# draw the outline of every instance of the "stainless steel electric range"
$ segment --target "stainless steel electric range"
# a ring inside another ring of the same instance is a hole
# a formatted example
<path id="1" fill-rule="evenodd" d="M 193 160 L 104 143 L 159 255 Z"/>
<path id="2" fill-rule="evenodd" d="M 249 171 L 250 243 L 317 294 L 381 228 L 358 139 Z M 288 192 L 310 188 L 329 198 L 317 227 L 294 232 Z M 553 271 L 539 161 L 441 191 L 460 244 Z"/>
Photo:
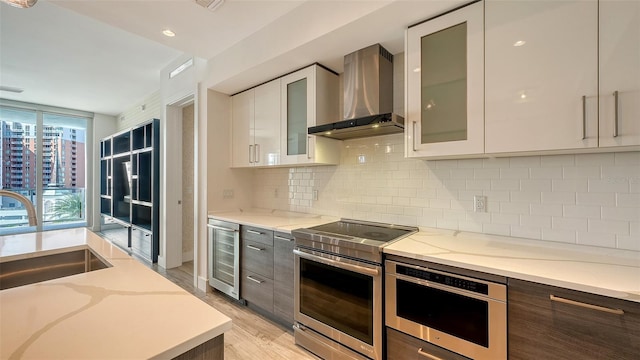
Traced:
<path id="1" fill-rule="evenodd" d="M 397 240 L 417 231 L 415 227 L 344 219 L 335 222 L 309 228 L 293 230 L 292 234 L 295 239 L 295 299 L 294 308 L 295 314 L 294 337 L 296 343 L 323 358 L 370 359 L 378 360 L 383 358 L 382 345 L 383 322 L 382 291 L 383 276 L 382 259 L 382 248 L 391 242 Z"/>

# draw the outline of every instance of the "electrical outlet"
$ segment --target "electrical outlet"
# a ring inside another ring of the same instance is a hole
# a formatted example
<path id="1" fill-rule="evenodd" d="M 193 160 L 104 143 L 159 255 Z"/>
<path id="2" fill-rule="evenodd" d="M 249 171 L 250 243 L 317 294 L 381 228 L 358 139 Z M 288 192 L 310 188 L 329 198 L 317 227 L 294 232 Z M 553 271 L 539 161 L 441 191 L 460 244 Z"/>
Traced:
<path id="1" fill-rule="evenodd" d="M 486 205 L 487 197 L 485 196 L 477 195 L 475 196 L 474 197 L 474 212 L 486 212 Z"/>
<path id="2" fill-rule="evenodd" d="M 233 189 L 224 189 L 223 192 L 223 198 L 226 199 L 232 199 L 234 197 L 234 193 Z"/>
<path id="3" fill-rule="evenodd" d="M 314 201 L 317 201 L 318 199 L 318 190 L 314 189 L 312 192 L 312 197 Z"/>

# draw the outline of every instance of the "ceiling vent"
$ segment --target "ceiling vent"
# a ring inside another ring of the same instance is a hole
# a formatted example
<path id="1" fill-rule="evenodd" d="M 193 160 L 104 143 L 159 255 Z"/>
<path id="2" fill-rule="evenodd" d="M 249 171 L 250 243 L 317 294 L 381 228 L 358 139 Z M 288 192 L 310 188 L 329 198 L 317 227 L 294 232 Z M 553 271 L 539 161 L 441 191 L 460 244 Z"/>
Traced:
<path id="1" fill-rule="evenodd" d="M 194 0 L 197 4 L 210 10 L 210 11 L 214 11 L 218 9 L 224 2 L 224 0 Z"/>

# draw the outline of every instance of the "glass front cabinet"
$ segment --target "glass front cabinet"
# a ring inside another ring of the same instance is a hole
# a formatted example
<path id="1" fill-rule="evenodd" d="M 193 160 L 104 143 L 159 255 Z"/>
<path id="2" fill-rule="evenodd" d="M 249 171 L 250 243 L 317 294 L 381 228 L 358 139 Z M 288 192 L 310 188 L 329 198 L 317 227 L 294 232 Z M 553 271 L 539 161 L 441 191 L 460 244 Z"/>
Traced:
<path id="1" fill-rule="evenodd" d="M 337 75 L 316 64 L 315 64 L 285 76 L 281 78 L 281 164 L 338 164 L 340 152 L 340 142 L 333 139 L 308 135 L 308 127 L 339 121 L 338 104 L 339 83 Z"/>
<path id="2" fill-rule="evenodd" d="M 407 157 L 427 157 L 432 158 L 484 154 L 484 55 L 483 32 L 483 2 L 478 2 L 408 28 L 406 36 L 406 70 L 407 92 L 405 138 Z"/>

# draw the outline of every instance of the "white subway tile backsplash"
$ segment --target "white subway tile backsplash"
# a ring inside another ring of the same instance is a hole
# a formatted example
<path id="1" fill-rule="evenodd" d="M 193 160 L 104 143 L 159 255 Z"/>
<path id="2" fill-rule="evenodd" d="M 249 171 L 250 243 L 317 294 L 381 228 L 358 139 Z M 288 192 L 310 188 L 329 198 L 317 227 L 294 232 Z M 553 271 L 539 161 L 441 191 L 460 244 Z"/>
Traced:
<path id="1" fill-rule="evenodd" d="M 531 192 L 533 191 L 528 192 L 512 191 L 510 194 L 510 201 L 516 203 L 541 203 L 541 192 Z"/>
<path id="2" fill-rule="evenodd" d="M 593 232 L 577 232 L 577 243 L 583 245 L 587 245 L 605 247 L 616 247 L 616 236 L 613 234 Z"/>
<path id="3" fill-rule="evenodd" d="M 627 221 L 608 220 L 592 219 L 588 219 L 588 232 L 604 233 L 622 235 L 629 235 L 630 227 Z"/>
<path id="4" fill-rule="evenodd" d="M 563 216 L 570 218 L 601 218 L 601 207 L 595 206 L 590 206 L 568 205 L 564 205 L 564 209 Z"/>
<path id="5" fill-rule="evenodd" d="M 483 224 L 483 233 L 489 234 L 506 236 L 510 236 L 510 225 L 496 224 L 485 224 L 487 223 Z"/>
<path id="6" fill-rule="evenodd" d="M 572 179 L 556 180 L 552 180 L 552 192 L 588 192 L 588 179 L 584 178 L 585 179 Z"/>
<path id="7" fill-rule="evenodd" d="M 634 193 L 617 193 L 616 196 L 617 197 L 616 201 L 616 205 L 619 207 L 640 207 L 640 194 Z"/>
<path id="8" fill-rule="evenodd" d="M 586 193 L 578 192 L 576 195 L 576 205 L 586 205 L 609 206 L 615 206 L 616 200 L 616 193 Z"/>
<path id="9" fill-rule="evenodd" d="M 263 208 L 271 208 L 395 223 L 572 243 L 640 250 L 640 152 L 546 156 L 435 161 L 426 161 L 403 158 L 404 147 L 402 135 L 390 135 L 383 137 L 343 141 L 342 164 L 331 166 L 262 169 L 254 170 L 253 206 Z M 473 212 L 473 199 L 475 195 L 487 196 L 487 212 Z M 313 201 L 313 189 L 319 190 L 319 201 Z M 364 156 L 365 163 L 357 162 L 360 155 Z M 277 189 L 279 196 L 273 195 Z"/>
<path id="10" fill-rule="evenodd" d="M 503 179 L 513 179 L 517 180 L 528 179 L 530 174 L 529 169 L 530 168 L 501 168 L 500 171 L 500 178 Z"/>
<path id="11" fill-rule="evenodd" d="M 542 230 L 541 228 L 533 227 L 513 226 L 512 224 L 511 229 L 511 236 L 515 237 L 519 237 L 533 239 L 541 239 Z"/>
<path id="12" fill-rule="evenodd" d="M 552 218 L 552 228 L 558 230 L 563 230 L 584 231 L 588 231 L 588 219 L 580 218 L 553 217 Z"/>
<path id="13" fill-rule="evenodd" d="M 616 236 L 616 247 L 622 249 L 632 250 L 636 251 L 640 251 L 640 237 L 635 236 L 623 236 L 620 235 Z"/>
<path id="14" fill-rule="evenodd" d="M 530 168 L 540 167 L 541 161 L 540 156 L 531 156 L 529 157 L 515 157 L 509 158 L 510 162 L 510 167 L 515 168 L 519 167 Z"/>
<path id="15" fill-rule="evenodd" d="M 577 166 L 599 166 L 614 165 L 614 158 L 615 158 L 613 153 L 604 153 L 602 154 L 579 154 L 575 155 L 575 161 Z"/>
<path id="16" fill-rule="evenodd" d="M 563 206 L 559 204 L 532 204 L 530 209 L 532 215 L 558 216 L 563 216 Z"/>
<path id="17" fill-rule="evenodd" d="M 560 167 L 543 167 L 539 168 L 530 168 L 530 179 L 559 179 L 563 178 L 563 169 Z"/>
<path id="18" fill-rule="evenodd" d="M 573 166 L 575 163 L 575 156 L 571 155 L 556 155 L 552 156 L 542 156 L 541 159 L 540 166 L 544 168 L 550 167 Z"/>
<path id="19" fill-rule="evenodd" d="M 583 167 L 565 167 L 562 169 L 563 173 L 563 179 L 587 179 L 591 178 L 598 179 L 601 177 L 601 168 L 594 166 L 587 166 Z"/>
<path id="20" fill-rule="evenodd" d="M 536 192 L 546 192 L 551 191 L 552 187 L 552 181 L 548 179 L 530 179 L 532 180 L 526 179 L 528 180 L 521 180 L 521 191 Z"/>
<path id="21" fill-rule="evenodd" d="M 519 191 L 520 189 L 520 182 L 519 180 L 511 179 L 503 179 L 499 180 L 491 180 L 491 189 L 494 190 L 512 190 Z"/>
<path id="22" fill-rule="evenodd" d="M 624 178 L 608 178 L 604 179 L 588 179 L 588 191 L 591 192 L 609 193 L 622 192 L 629 192 L 629 181 Z"/>
<path id="23" fill-rule="evenodd" d="M 640 152 L 636 151 L 637 152 L 627 152 L 615 153 L 614 156 L 614 161 L 616 165 L 636 165 L 640 166 Z"/>
<path id="24" fill-rule="evenodd" d="M 541 192 L 541 202 L 544 204 L 576 204 L 576 192 Z"/>
<path id="25" fill-rule="evenodd" d="M 475 169 L 474 174 L 474 178 L 477 179 L 498 179 L 500 175 L 500 169 L 495 169 L 491 168 L 487 169 L 482 168 L 484 169 Z"/>
<path id="26" fill-rule="evenodd" d="M 551 228 L 551 216 L 533 215 L 520 215 L 520 225 L 524 227 L 550 228 Z"/>
<path id="27" fill-rule="evenodd" d="M 542 240 L 570 243 L 576 243 L 576 231 L 568 230 L 550 229 L 542 228 Z"/>
<path id="28" fill-rule="evenodd" d="M 616 220 L 620 220 L 632 222 L 640 222 L 640 208 L 624 207 L 602 207 L 602 219 Z"/>

